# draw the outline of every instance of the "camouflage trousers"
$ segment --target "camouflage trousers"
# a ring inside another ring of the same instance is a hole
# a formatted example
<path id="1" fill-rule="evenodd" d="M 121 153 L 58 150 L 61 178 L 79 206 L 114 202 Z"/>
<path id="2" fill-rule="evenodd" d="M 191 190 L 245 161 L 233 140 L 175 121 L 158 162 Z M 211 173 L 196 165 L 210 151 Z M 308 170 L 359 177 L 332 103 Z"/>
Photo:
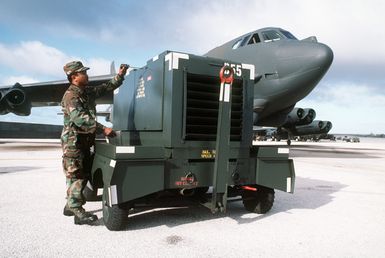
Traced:
<path id="1" fill-rule="evenodd" d="M 94 138 L 90 137 L 87 135 L 77 135 L 75 142 L 62 140 L 63 158 L 62 162 L 63 168 L 64 173 L 66 177 L 67 197 L 67 203 L 70 208 L 75 208 L 80 207 L 85 204 L 85 200 L 82 192 L 89 179 L 92 166 L 93 157 L 91 154 L 90 149 L 94 142 Z"/>

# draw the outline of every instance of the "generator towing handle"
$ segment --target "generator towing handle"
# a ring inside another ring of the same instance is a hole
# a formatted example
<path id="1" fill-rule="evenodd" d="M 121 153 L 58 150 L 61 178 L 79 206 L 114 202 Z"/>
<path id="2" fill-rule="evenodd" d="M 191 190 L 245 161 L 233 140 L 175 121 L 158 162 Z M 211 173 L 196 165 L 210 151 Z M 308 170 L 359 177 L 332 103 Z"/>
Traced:
<path id="1" fill-rule="evenodd" d="M 229 172 L 229 163 L 230 141 L 231 118 L 232 90 L 232 86 L 234 79 L 234 72 L 232 67 L 226 65 L 221 68 L 219 75 L 221 83 L 220 85 L 219 104 L 217 125 L 216 148 L 216 152 L 213 179 L 213 190 L 210 208 L 212 213 L 221 212 L 226 212 L 227 196 L 227 189 L 228 187 L 227 180 Z"/>

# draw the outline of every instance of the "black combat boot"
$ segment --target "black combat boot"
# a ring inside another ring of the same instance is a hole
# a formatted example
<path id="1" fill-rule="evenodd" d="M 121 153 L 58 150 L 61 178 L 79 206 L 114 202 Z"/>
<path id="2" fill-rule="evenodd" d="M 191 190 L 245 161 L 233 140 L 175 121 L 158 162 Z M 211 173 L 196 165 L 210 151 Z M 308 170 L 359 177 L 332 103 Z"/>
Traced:
<path id="1" fill-rule="evenodd" d="M 68 204 L 66 204 L 63 210 L 63 215 L 66 216 L 74 216 L 74 212 L 68 207 Z"/>
<path id="2" fill-rule="evenodd" d="M 82 207 L 78 207 L 80 208 L 71 208 L 70 210 L 73 212 L 74 216 L 74 223 L 78 225 L 81 225 L 86 224 L 91 225 L 98 220 L 97 216 L 85 211 Z"/>

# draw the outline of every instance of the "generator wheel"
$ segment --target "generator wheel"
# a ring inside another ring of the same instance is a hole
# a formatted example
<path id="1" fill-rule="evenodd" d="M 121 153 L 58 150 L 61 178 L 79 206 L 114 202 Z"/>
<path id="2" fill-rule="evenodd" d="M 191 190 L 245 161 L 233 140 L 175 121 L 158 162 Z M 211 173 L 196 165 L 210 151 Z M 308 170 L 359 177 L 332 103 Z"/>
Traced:
<path id="1" fill-rule="evenodd" d="M 103 212 L 103 220 L 105 225 L 109 230 L 114 231 L 122 230 L 126 225 L 128 218 L 128 210 L 120 208 L 118 205 L 112 205 L 112 207 L 111 207 L 107 205 L 108 193 L 107 189 L 104 189 L 103 192 L 102 208 Z"/>
<path id="2" fill-rule="evenodd" d="M 269 211 L 272 207 L 274 202 L 274 197 L 275 193 L 273 189 L 266 187 L 260 186 L 256 186 L 257 190 L 258 191 L 245 190 L 243 191 L 242 196 L 243 204 L 246 210 L 252 212 L 259 214 L 264 214 Z"/>
<path id="3" fill-rule="evenodd" d="M 194 189 L 195 193 L 193 194 L 198 195 L 203 195 L 207 193 L 209 189 L 209 187 L 198 187 Z"/>

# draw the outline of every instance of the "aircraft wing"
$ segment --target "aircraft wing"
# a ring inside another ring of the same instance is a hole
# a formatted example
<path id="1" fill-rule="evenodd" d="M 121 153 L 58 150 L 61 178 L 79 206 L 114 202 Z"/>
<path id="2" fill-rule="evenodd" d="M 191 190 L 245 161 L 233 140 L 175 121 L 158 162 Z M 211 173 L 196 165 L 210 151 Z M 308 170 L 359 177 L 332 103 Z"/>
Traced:
<path id="1" fill-rule="evenodd" d="M 69 86 L 69 82 L 65 79 L 60 81 L 55 81 L 26 84 L 22 85 L 18 83 L 12 86 L 0 86 L 0 115 L 11 112 L 16 114 L 25 116 L 30 114 L 31 107 L 54 106 L 60 105 L 60 103 L 64 93 Z M 101 84 L 108 81 L 113 78 L 114 75 L 110 74 L 109 75 L 93 76 L 89 78 L 89 86 L 93 86 Z M 111 104 L 113 94 L 112 92 L 102 97 L 97 99 L 97 104 Z"/>
<path id="2" fill-rule="evenodd" d="M 60 139 L 61 131 L 62 133 L 63 126 L 58 125 L 38 124 L 27 123 L 11 122 L 0 122 L 0 139 L 5 138 L 10 138 L 14 139 L 16 138 L 21 139 L 19 138 L 28 139 Z"/>

